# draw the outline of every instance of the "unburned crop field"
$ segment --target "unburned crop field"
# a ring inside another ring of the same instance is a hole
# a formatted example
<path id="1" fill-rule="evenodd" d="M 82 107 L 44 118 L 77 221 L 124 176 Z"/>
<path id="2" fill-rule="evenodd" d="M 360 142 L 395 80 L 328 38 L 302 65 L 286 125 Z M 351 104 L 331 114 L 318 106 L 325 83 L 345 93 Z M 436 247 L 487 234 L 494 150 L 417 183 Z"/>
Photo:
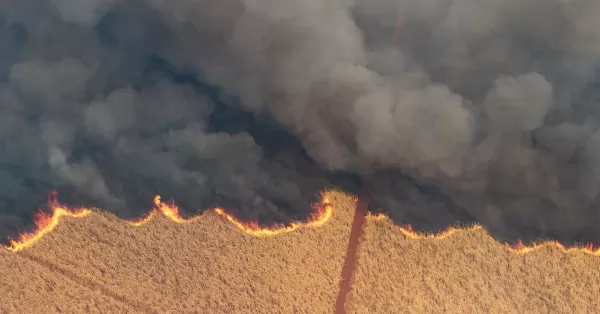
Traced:
<path id="1" fill-rule="evenodd" d="M 553 247 L 544 247 L 525 254 L 516 254 L 488 235 L 484 229 L 460 231 L 444 239 L 412 239 L 402 234 L 399 227 L 388 219 L 368 219 L 360 246 L 352 293 L 347 307 L 351 313 L 547 313 L 596 313 L 600 307 L 600 258 L 580 252 L 567 254 Z"/>
<path id="2" fill-rule="evenodd" d="M 140 226 L 134 226 L 104 212 L 96 211 L 84 218 L 64 218 L 57 227 L 32 246 L 18 252 L 0 251 L 0 313 L 333 313 L 356 203 L 355 197 L 331 191 L 327 196 L 333 205 L 333 216 L 321 227 L 301 227 L 291 232 L 265 237 L 250 236 L 210 210 L 191 223 L 176 223 L 160 215 Z M 544 247 L 526 254 L 515 254 L 481 229 L 460 231 L 443 239 L 414 239 L 401 232 L 401 228 L 388 219 L 369 216 L 358 249 L 358 259 L 346 309 L 348 313 L 459 313 L 472 312 L 513 313 L 517 312 L 592 313 L 600 309 L 600 257 L 579 252 L 567 254 L 554 247 Z"/>
<path id="3" fill-rule="evenodd" d="M 354 200 L 339 193 L 330 193 L 329 199 L 334 205 L 333 218 L 321 227 L 313 228 L 308 227 L 270 237 L 257 237 L 246 234 L 210 211 L 191 224 L 177 224 L 159 215 L 140 227 L 132 226 L 109 214 L 96 212 L 84 218 L 65 218 L 57 228 L 31 247 L 17 253 L 3 251 L 0 256 L 2 275 L 0 310 L 15 313 L 89 312 L 229 313 L 331 313 L 335 301 L 353 212 Z"/>

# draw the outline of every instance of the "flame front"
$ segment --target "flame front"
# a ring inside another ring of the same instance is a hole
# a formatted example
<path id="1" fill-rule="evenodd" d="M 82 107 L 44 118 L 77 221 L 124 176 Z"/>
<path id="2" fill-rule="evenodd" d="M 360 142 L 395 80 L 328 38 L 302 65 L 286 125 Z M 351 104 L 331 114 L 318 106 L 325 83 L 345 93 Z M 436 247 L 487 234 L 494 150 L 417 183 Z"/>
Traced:
<path id="1" fill-rule="evenodd" d="M 333 209 L 326 195 L 323 195 L 322 203 L 315 207 L 317 208 L 317 212 L 311 215 L 311 220 L 305 223 L 292 223 L 288 225 L 282 225 L 269 228 L 260 228 L 257 222 L 253 222 L 245 223 L 241 222 L 232 215 L 227 213 L 222 208 L 215 208 L 215 213 L 224 218 L 230 222 L 239 229 L 248 234 L 255 236 L 272 236 L 293 231 L 303 226 L 310 227 L 319 227 L 326 223 L 332 215 Z"/>
<path id="2" fill-rule="evenodd" d="M 399 231 L 407 237 L 411 239 L 417 240 L 426 239 L 432 239 L 439 240 L 444 239 L 458 232 L 467 232 L 482 229 L 483 227 L 479 225 L 473 225 L 469 227 L 465 228 L 448 227 L 447 229 L 441 232 L 433 234 L 434 233 L 419 233 L 413 230 L 412 225 L 408 225 L 405 227 L 398 226 Z M 370 213 L 367 215 L 367 219 L 371 221 L 378 221 L 391 218 L 383 214 L 374 215 Z"/>
<path id="3" fill-rule="evenodd" d="M 566 247 L 557 241 L 547 241 L 534 244 L 532 246 L 528 246 L 524 245 L 520 239 L 517 244 L 513 246 L 506 244 L 505 245 L 510 251 L 516 254 L 525 254 L 540 248 L 547 247 L 552 247 L 556 248 L 565 253 L 570 253 L 581 252 L 592 255 L 596 256 L 600 256 L 600 247 L 595 248 L 593 244 L 588 244 L 582 247 Z"/>
<path id="4" fill-rule="evenodd" d="M 49 204 L 52 214 L 48 214 L 43 212 L 39 212 L 36 214 L 35 221 L 36 228 L 33 232 L 29 233 L 20 234 L 19 239 L 16 241 L 11 239 L 10 242 L 9 250 L 15 252 L 20 251 L 31 246 L 45 235 L 53 230 L 58 224 L 61 218 L 65 216 L 70 217 L 83 217 L 89 215 L 92 211 L 89 209 L 83 208 L 72 210 L 59 204 L 56 200 L 56 193 L 54 192 L 49 200 Z"/>
<path id="5" fill-rule="evenodd" d="M 170 205 L 162 202 L 160 195 L 155 196 L 153 201 L 155 206 L 146 217 L 138 220 L 130 221 L 128 223 L 135 226 L 139 226 L 143 225 L 152 220 L 156 214 L 160 213 L 165 217 L 174 222 L 179 223 L 187 223 L 195 221 L 199 217 L 195 217 L 188 219 L 182 218 L 179 214 L 179 209 L 177 205 L 175 205 L 173 201 Z"/>
<path id="6" fill-rule="evenodd" d="M 581 252 L 596 256 L 600 256 L 600 248 L 595 248 L 591 243 L 583 247 L 566 247 L 557 241 L 547 241 L 534 244 L 530 246 L 526 246 L 520 239 L 516 245 L 512 246 L 507 243 L 505 245 L 509 251 L 515 254 L 524 254 L 529 253 L 544 247 L 553 247 L 558 249 L 565 253 L 572 253 Z M 419 233 L 414 231 L 411 225 L 407 225 L 406 227 L 398 226 L 399 231 L 407 237 L 414 240 L 430 239 L 439 240 L 445 239 L 454 234 L 461 232 L 470 232 L 484 228 L 480 225 L 476 224 L 469 227 L 462 228 L 450 227 L 444 231 L 435 234 Z M 374 215 L 369 213 L 366 218 L 373 222 L 387 219 L 391 219 L 388 216 L 381 214 Z"/>
<path id="7" fill-rule="evenodd" d="M 56 200 L 56 194 L 54 191 L 49 200 L 49 204 L 52 214 L 41 212 L 37 213 L 35 221 L 36 228 L 33 232 L 21 234 L 18 240 L 10 240 L 10 246 L 6 247 L 11 251 L 18 252 L 33 245 L 45 235 L 53 230 L 58 224 L 62 217 L 84 217 L 92 213 L 91 209 L 82 208 L 73 210 L 59 204 Z M 332 215 L 333 210 L 326 195 L 322 194 L 323 199 L 320 205 L 314 207 L 318 210 L 311 215 L 311 220 L 306 223 L 294 223 L 284 226 L 279 226 L 268 228 L 259 227 L 258 223 L 254 222 L 243 223 L 220 208 L 215 208 L 214 211 L 217 215 L 223 217 L 241 230 L 249 234 L 256 236 L 270 236 L 292 231 L 302 226 L 315 227 L 321 226 L 327 222 Z M 200 218 L 200 216 L 185 219 L 179 215 L 179 209 L 174 203 L 168 204 L 162 202 L 161 197 L 157 195 L 154 199 L 154 207 L 147 216 L 141 219 L 127 222 L 134 226 L 140 226 L 145 224 L 152 220 L 158 213 L 176 223 L 190 223 Z"/>
<path id="8" fill-rule="evenodd" d="M 223 218 L 245 233 L 259 237 L 272 236 L 293 231 L 301 227 L 319 227 L 325 224 L 333 214 L 333 208 L 326 194 L 322 193 L 322 203 L 312 207 L 316 209 L 308 222 L 296 222 L 286 225 L 280 225 L 272 227 L 262 227 L 256 222 L 242 222 L 221 208 L 214 208 L 214 213 Z M 10 244 L 7 249 L 14 252 L 20 251 L 33 245 L 45 235 L 52 231 L 59 224 L 61 217 L 74 217 L 78 218 L 87 216 L 92 213 L 92 209 L 84 208 L 70 209 L 56 202 L 56 193 L 52 193 L 49 202 L 51 214 L 40 212 L 36 214 L 35 223 L 36 227 L 33 232 L 20 234 L 18 240 L 9 240 Z M 550 241 L 542 242 L 527 246 L 520 241 L 515 245 L 505 244 L 509 251 L 515 254 L 525 254 L 544 247 L 554 247 L 566 253 L 581 252 L 600 257 L 600 247 L 595 247 L 591 244 L 581 247 L 566 247 L 557 241 Z M 147 217 L 134 221 L 127 222 L 134 226 L 140 226 L 148 222 L 159 214 L 176 223 L 190 223 L 200 218 L 200 216 L 193 217 L 188 219 L 179 216 L 179 208 L 173 203 L 169 204 L 163 203 L 160 196 L 155 196 L 154 201 L 155 206 Z M 409 225 L 405 227 L 398 226 L 398 230 L 407 237 L 414 240 L 429 239 L 441 240 L 459 232 L 468 232 L 483 229 L 482 225 L 474 225 L 464 228 L 450 227 L 444 231 L 434 234 L 418 233 Z M 372 222 L 390 218 L 382 214 L 374 215 L 369 213 L 366 218 Z"/>

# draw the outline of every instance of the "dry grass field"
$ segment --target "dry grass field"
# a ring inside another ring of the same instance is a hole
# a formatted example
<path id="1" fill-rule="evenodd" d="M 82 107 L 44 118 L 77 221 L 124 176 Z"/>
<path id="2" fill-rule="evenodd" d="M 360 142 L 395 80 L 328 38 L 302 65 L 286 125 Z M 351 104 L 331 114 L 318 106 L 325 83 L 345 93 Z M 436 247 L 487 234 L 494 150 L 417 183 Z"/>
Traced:
<path id="1" fill-rule="evenodd" d="M 19 255 L 5 250 L 0 250 L 0 313 L 91 313 L 95 312 L 110 313 L 129 313 L 135 311 L 128 305 L 117 301 L 97 290 L 75 281 L 68 277 L 50 270 L 46 267 Z"/>
<path id="2" fill-rule="evenodd" d="M 111 313 L 136 312 L 179 313 L 331 313 L 337 296 L 340 275 L 355 202 L 339 193 L 330 193 L 329 198 L 334 205 L 334 214 L 326 224 L 317 228 L 300 228 L 292 232 L 269 237 L 257 237 L 246 234 L 211 211 L 192 223 L 178 224 L 159 215 L 140 227 L 130 225 L 109 214 L 96 212 L 84 218 L 67 218 L 33 246 L 17 253 L 4 250 L 0 256 L 2 275 L 0 290 L 0 312 L 21 313 L 83 312 Z"/>
<path id="3" fill-rule="evenodd" d="M 401 233 L 400 228 L 388 219 L 368 219 L 358 253 L 358 265 L 355 273 L 353 289 L 347 307 L 350 313 L 598 313 L 600 309 L 600 258 L 581 252 L 567 254 L 554 247 L 544 247 L 526 254 L 512 254 L 504 245 L 495 241 L 482 229 L 458 232 L 444 239 L 412 239 Z"/>
<path id="4" fill-rule="evenodd" d="M 136 227 L 108 214 L 96 211 L 84 218 L 66 218 L 34 245 L 17 253 L 0 249 L 0 313 L 333 313 L 355 205 L 353 197 L 334 192 L 328 195 L 334 209 L 332 218 L 320 228 L 307 227 L 275 236 L 257 237 L 245 233 L 213 212 L 208 212 L 193 222 L 179 224 L 159 215 L 146 224 Z M 525 254 L 516 255 L 486 234 L 484 230 L 461 231 L 444 239 L 410 239 L 389 219 L 367 219 L 359 249 L 358 262 L 347 307 L 349 313 L 597 313 L 600 306 L 600 258 L 582 253 L 567 254 L 555 248 L 547 247 Z"/>

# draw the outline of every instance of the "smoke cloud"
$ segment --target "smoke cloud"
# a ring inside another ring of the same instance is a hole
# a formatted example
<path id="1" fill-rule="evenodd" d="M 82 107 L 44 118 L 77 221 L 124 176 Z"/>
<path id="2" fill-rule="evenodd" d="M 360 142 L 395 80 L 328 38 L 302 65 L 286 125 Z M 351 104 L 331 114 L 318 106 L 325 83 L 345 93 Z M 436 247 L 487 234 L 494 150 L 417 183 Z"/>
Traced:
<path id="1" fill-rule="evenodd" d="M 221 204 L 244 219 L 258 219 L 265 224 L 303 218 L 322 188 L 347 182 L 338 175 L 357 176 L 370 189 L 371 209 L 388 212 L 398 223 L 410 223 L 421 229 L 439 229 L 458 220 L 480 222 L 502 239 L 553 237 L 565 242 L 586 241 L 600 242 L 598 199 L 600 188 L 600 106 L 600 2 L 591 0 L 218 0 L 8 0 L 0 8 L 0 232 L 10 233 L 14 225 L 25 226 L 50 189 L 57 189 L 64 203 L 91 204 L 130 218 L 148 209 L 154 193 L 172 198 L 188 212 Z"/>

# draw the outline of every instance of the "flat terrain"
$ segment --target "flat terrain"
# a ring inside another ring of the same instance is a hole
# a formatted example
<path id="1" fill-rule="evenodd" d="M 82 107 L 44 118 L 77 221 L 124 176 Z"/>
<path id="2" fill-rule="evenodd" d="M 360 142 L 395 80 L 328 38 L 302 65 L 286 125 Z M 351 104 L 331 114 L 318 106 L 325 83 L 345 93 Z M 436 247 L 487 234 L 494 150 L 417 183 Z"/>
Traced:
<path id="1" fill-rule="evenodd" d="M 412 239 L 401 233 L 400 228 L 388 219 L 368 219 L 358 253 L 358 263 L 353 287 L 347 307 L 352 313 L 599 313 L 600 303 L 600 258 L 581 252 L 567 254 L 554 247 L 544 247 L 525 254 L 513 254 L 502 244 L 495 241 L 482 229 L 458 232 L 444 239 Z"/>
<path id="2" fill-rule="evenodd" d="M 339 287 L 340 277 L 355 207 L 354 198 L 335 192 L 327 195 L 334 209 L 332 218 L 321 227 L 304 227 L 288 233 L 265 237 L 257 237 L 245 233 L 212 211 L 189 223 L 176 223 L 158 214 L 147 224 L 136 227 L 106 213 L 95 212 L 84 218 L 64 218 L 55 229 L 32 246 L 17 253 L 0 249 L 0 313 L 329 313 L 333 313 Z M 412 239 L 386 218 L 377 220 L 371 217 L 367 221 L 358 251 L 358 263 L 346 309 L 351 313 L 596 313 L 600 306 L 600 258 L 582 253 L 567 254 L 553 247 L 545 247 L 526 254 L 515 254 L 489 236 L 484 230 L 460 231 L 444 239 Z"/>
<path id="3" fill-rule="evenodd" d="M 83 312 L 110 313 L 137 312 L 183 313 L 331 313 L 336 300 L 342 266 L 355 202 L 350 198 L 334 193 L 328 197 L 334 205 L 334 215 L 324 226 L 315 228 L 300 228 L 292 232 L 261 238 L 246 234 L 211 211 L 191 223 L 179 224 L 160 216 L 139 227 L 133 226 L 111 215 L 94 213 L 84 218 L 65 218 L 54 231 L 48 234 L 33 246 L 18 253 L 2 250 L 0 257 L 0 312 L 22 313 Z"/>
<path id="4" fill-rule="evenodd" d="M 133 308 L 127 304 L 115 300 L 94 287 L 88 285 L 84 282 L 80 283 L 71 278 L 46 267 L 17 254 L 4 250 L 0 250 L 0 313 L 95 313 L 129 313 L 134 312 Z"/>

